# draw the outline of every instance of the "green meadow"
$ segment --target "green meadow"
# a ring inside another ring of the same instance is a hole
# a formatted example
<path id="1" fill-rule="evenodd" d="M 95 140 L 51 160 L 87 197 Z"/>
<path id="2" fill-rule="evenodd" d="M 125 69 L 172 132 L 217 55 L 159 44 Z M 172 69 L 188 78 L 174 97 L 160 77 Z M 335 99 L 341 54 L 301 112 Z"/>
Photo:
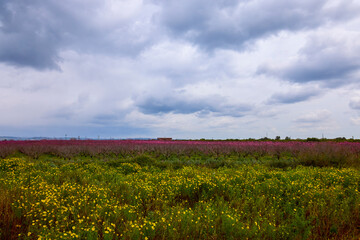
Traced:
<path id="1" fill-rule="evenodd" d="M 265 157 L 263 162 L 234 160 L 230 158 L 222 158 L 221 164 L 214 164 L 217 160 L 206 160 L 201 164 L 188 158 L 165 161 L 146 155 L 133 157 L 105 159 L 85 157 L 63 158 L 45 154 L 35 159 L 23 154 L 16 154 L 0 160 L 0 239 L 165 239 L 360 239 L 360 170 L 355 167 L 313 166 L 276 164 Z"/>

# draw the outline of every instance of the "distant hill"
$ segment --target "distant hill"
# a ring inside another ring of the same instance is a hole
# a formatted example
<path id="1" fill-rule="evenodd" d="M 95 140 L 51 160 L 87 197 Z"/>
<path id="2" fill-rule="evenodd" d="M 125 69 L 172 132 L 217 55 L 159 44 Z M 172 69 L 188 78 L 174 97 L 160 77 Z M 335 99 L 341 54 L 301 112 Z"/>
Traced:
<path id="1" fill-rule="evenodd" d="M 51 137 L 53 138 L 47 137 L 23 137 L 5 136 L 0 136 L 0 141 L 7 140 L 68 140 L 72 139 L 87 140 L 152 140 L 156 138 L 99 138 L 101 139 L 93 137 L 95 138 L 88 137 L 84 138 L 62 137 L 56 138 L 58 137 Z"/>
<path id="2" fill-rule="evenodd" d="M 53 139 L 55 138 L 41 137 L 21 137 L 5 136 L 0 136 L 0 140 L 38 140 L 49 139 Z"/>

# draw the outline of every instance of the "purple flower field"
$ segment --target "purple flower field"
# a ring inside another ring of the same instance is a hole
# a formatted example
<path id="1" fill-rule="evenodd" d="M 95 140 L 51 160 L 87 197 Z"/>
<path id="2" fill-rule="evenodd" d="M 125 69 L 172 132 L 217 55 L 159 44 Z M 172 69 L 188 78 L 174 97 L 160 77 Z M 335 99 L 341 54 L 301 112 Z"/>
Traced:
<path id="1" fill-rule="evenodd" d="M 66 159 L 77 157 L 87 157 L 105 159 L 117 159 L 147 155 L 161 161 L 195 159 L 207 160 L 211 159 L 212 161 L 230 159 L 238 162 L 243 160 L 262 161 L 268 160 L 281 161 L 281 165 L 290 165 L 295 161 L 303 165 L 326 166 L 359 165 L 360 151 L 360 143 L 356 142 L 341 142 L 329 141 L 317 142 L 295 141 L 210 141 L 174 140 L 170 141 L 156 140 L 39 140 L 35 141 L 0 141 L 0 157 L 4 158 L 11 155 L 18 153 L 24 154 L 32 158 L 36 159 L 46 154 Z"/>

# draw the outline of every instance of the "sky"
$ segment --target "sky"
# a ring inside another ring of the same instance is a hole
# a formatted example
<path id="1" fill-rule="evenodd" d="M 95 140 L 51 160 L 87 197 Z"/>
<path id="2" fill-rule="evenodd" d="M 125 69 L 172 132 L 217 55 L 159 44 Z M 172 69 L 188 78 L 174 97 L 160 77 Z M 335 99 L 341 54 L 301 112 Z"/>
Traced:
<path id="1" fill-rule="evenodd" d="M 360 138 L 360 1 L 356 0 L 190 0 L 61 0 L 0 0 L 0 136 L 28 137 L 32 136 L 55 137 L 73 136 L 104 138 L 172 137 L 179 139 L 211 139 L 279 137 L 301 138 L 312 137 L 334 137 Z"/>

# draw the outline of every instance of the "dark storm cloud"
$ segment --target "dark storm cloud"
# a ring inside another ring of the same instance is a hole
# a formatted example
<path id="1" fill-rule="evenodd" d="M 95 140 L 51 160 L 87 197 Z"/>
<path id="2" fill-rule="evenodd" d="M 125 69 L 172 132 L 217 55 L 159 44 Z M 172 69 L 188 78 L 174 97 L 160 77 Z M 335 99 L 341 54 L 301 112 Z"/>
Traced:
<path id="1" fill-rule="evenodd" d="M 106 3 L 101 1 L 75 1 L 71 2 L 65 1 L 57 1 L 53 0 L 45 1 L 36 0 L 32 1 L 20 0 L 2 0 L 0 3 L 0 61 L 17 66 L 27 66 L 41 70 L 46 69 L 59 69 L 58 65 L 60 60 L 59 51 L 67 49 L 89 53 L 105 53 L 106 55 L 123 54 L 135 54 L 147 44 L 147 38 L 142 36 L 144 34 L 141 28 L 137 30 L 136 28 L 143 19 L 139 19 L 136 23 L 126 19 L 107 25 L 106 21 L 95 15 L 102 11 L 102 8 Z M 108 15 L 105 11 L 102 15 Z"/>
<path id="2" fill-rule="evenodd" d="M 59 52 L 64 49 L 69 49 L 88 53 L 123 54 L 134 56 L 150 45 L 155 43 L 162 38 L 174 37 L 178 40 L 187 40 L 206 49 L 223 48 L 235 48 L 244 47 L 251 41 L 283 31 L 295 31 L 315 28 L 330 22 L 340 22 L 356 15 L 358 9 L 353 1 L 346 1 L 329 6 L 330 0 L 304 1 L 271 0 L 247 1 L 224 0 L 218 1 L 193 0 L 175 1 L 151 1 L 158 5 L 158 10 L 150 10 L 149 3 L 138 6 L 142 15 L 135 15 L 111 24 L 106 23 L 111 8 L 103 8 L 106 2 L 102 1 L 61 1 L 51 0 L 45 1 L 35 0 L 31 1 L 21 0 L 1 0 L 0 5 L 0 61 L 17 66 L 27 66 L 39 69 L 53 69 L 58 68 L 59 59 Z M 121 2 L 123 7 L 118 9 L 126 14 L 128 11 L 126 3 Z M 122 16 L 119 11 L 113 16 Z M 160 31 L 162 25 L 164 31 Z"/>
<path id="3" fill-rule="evenodd" d="M 305 90 L 295 91 L 291 91 L 280 93 L 276 93 L 270 97 L 270 99 L 266 102 L 269 104 L 289 104 L 306 101 L 320 94 L 320 91 L 315 89 L 303 89 Z"/>
<path id="4" fill-rule="evenodd" d="M 61 39 L 60 35 L 57 28 L 57 24 L 51 24 L 51 14 L 43 7 L 35 2 L 34 6 L 25 3 L 27 1 L 5 1 L 0 1 L 0 19 L 1 23 L 0 34 L 0 61 L 19 66 L 28 66 L 39 69 L 57 68 L 57 62 L 59 59 L 57 52 Z"/>
<path id="5" fill-rule="evenodd" d="M 321 82 L 328 87 L 334 87 L 347 84 L 354 81 L 353 74 L 360 70 L 360 58 L 358 54 L 360 47 L 356 42 L 351 43 L 343 39 L 336 40 L 330 36 L 318 36 L 310 39 L 305 47 L 300 51 L 297 59 L 288 65 L 279 67 L 273 66 L 263 66 L 259 68 L 258 73 L 274 76 L 289 81 L 298 83 L 317 82 Z"/>
<path id="6" fill-rule="evenodd" d="M 136 104 L 140 111 L 146 114 L 164 114 L 168 113 L 189 114 L 196 113 L 200 118 L 209 114 L 213 114 L 219 116 L 226 116 L 241 117 L 246 113 L 252 110 L 253 107 L 249 104 L 230 104 L 223 97 L 219 96 L 208 96 L 205 98 L 195 98 L 180 94 L 172 96 L 158 97 L 149 96 L 138 100 Z"/>
<path id="7" fill-rule="evenodd" d="M 320 0 L 316 1 L 308 0 L 301 0 L 291 1 L 285 0 L 233 1 L 221 1 L 187 0 L 183 1 L 172 0 L 168 1 L 155 1 L 163 8 L 157 18 L 159 23 L 166 27 L 173 34 L 178 37 L 182 37 L 194 42 L 208 49 L 219 48 L 237 48 L 242 47 L 251 41 L 274 34 L 284 30 L 293 31 L 316 28 L 324 24 L 346 20 L 357 15 L 358 6 L 352 2 L 342 2 L 331 5 L 329 0 Z"/>

